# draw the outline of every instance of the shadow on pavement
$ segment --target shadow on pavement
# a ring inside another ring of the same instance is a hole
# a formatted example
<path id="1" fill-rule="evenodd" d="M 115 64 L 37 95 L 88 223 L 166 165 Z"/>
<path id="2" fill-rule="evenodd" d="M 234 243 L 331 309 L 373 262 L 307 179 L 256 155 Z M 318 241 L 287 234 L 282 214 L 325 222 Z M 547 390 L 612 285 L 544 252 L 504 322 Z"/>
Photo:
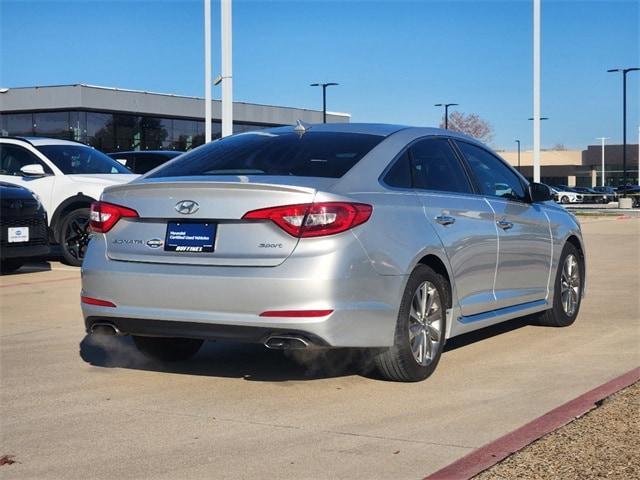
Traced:
<path id="1" fill-rule="evenodd" d="M 180 362 L 164 362 L 150 359 L 138 352 L 131 338 L 95 334 L 85 336 L 80 345 L 80 356 L 86 362 L 94 366 L 109 368 L 122 368 L 193 375 L 213 376 L 233 378 L 242 378 L 249 381 L 268 381 L 272 382 L 331 378 L 354 375 L 369 375 L 365 352 L 354 349 L 291 351 L 270 350 L 261 345 L 224 342 L 205 342 L 199 352 L 191 360 Z"/>
<path id="2" fill-rule="evenodd" d="M 129 336 L 119 337 L 108 335 L 94 334 L 85 336 L 80 345 L 80 355 L 83 360 L 91 365 L 105 368 L 123 368 L 190 375 L 214 376 L 232 378 L 242 378 L 249 381 L 267 381 L 274 382 L 283 381 L 310 380 L 358 375 L 377 380 L 381 380 L 373 365 L 372 352 L 360 349 L 323 349 L 290 351 L 270 350 L 261 345 L 225 342 L 205 342 L 197 355 L 188 361 L 178 362 L 165 362 L 150 359 L 139 352 Z M 516 319 L 453 338 L 447 342 L 444 352 L 450 351 L 530 325 L 532 321 L 531 316 Z"/>
<path id="3" fill-rule="evenodd" d="M 37 272 L 51 271 L 51 266 L 49 262 L 45 260 L 38 260 L 36 261 L 30 261 L 26 263 L 19 269 L 15 271 L 11 272 L 2 272 L 1 275 L 4 276 L 17 276 Z"/>

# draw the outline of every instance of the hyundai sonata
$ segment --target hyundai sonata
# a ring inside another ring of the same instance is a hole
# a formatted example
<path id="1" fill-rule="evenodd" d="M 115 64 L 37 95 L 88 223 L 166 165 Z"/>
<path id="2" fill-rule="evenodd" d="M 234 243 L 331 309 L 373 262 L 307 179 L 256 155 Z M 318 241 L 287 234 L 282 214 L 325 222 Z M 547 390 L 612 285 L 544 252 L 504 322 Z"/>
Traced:
<path id="1" fill-rule="evenodd" d="M 257 342 L 270 348 L 369 347 L 382 376 L 392 380 L 415 381 L 428 377 L 438 364 L 446 339 L 520 316 L 535 314 L 544 325 L 567 326 L 576 320 L 585 284 L 585 253 L 579 224 L 571 213 L 554 204 L 548 186 L 531 183 L 484 145 L 466 136 L 438 129 L 366 124 L 303 125 L 244 133 L 206 144 L 163 165 L 129 184 L 109 187 L 91 209 L 91 226 L 94 232 L 82 268 L 82 308 L 88 333 L 103 329 L 133 336 L 136 346 L 146 354 L 166 360 L 183 360 L 195 354 L 205 339 Z"/>

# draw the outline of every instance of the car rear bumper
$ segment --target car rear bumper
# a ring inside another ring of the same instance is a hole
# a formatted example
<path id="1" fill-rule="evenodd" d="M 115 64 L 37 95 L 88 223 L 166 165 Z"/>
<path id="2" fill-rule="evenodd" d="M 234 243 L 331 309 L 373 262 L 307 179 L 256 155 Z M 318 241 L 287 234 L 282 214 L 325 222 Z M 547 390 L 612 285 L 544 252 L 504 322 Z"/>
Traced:
<path id="1" fill-rule="evenodd" d="M 115 324 L 120 331 L 130 334 L 236 340 L 262 343 L 270 334 L 292 334 L 305 336 L 314 344 L 336 347 L 385 347 L 393 344 L 397 314 L 406 277 L 378 275 L 355 238 L 350 233 L 339 249 L 312 254 L 301 249 L 277 267 L 230 267 L 158 264 L 107 260 L 101 239 L 93 239 L 82 266 L 82 295 L 112 302 L 116 307 L 106 307 L 82 303 L 82 309 L 87 329 L 100 318 Z M 284 310 L 332 310 L 330 314 L 319 317 L 260 317 L 261 312 Z"/>

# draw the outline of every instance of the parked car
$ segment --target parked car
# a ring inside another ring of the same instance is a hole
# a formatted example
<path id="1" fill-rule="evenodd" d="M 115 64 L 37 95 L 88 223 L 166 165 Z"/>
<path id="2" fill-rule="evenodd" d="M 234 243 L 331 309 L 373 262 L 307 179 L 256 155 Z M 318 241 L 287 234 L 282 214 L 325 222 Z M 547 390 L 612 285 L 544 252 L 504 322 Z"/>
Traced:
<path id="1" fill-rule="evenodd" d="M 106 186 L 125 183 L 136 178 L 128 169 L 96 149 L 77 142 L 47 138 L 31 137 L 0 137 L 0 181 L 24 186 L 37 194 L 49 215 L 50 239 L 56 243 L 60 243 L 63 257 L 68 264 L 77 266 L 81 264 L 89 237 L 88 225 L 89 219 L 89 209 L 91 202 L 98 199 Z"/>
<path id="2" fill-rule="evenodd" d="M 561 185 L 551 185 L 554 201 L 564 204 L 575 203 L 583 203 L 583 195 L 577 192 L 571 188 L 567 186 Z"/>
<path id="3" fill-rule="evenodd" d="M 109 153 L 108 156 L 109 156 L 125 166 L 134 173 L 139 174 L 143 174 L 172 159 L 185 152 L 177 151 L 169 151 L 159 150 L 157 151 L 134 151 Z"/>
<path id="4" fill-rule="evenodd" d="M 632 207 L 640 207 L 640 186 L 636 185 L 628 185 L 626 186 L 622 186 L 617 189 L 618 196 L 626 195 L 628 197 L 632 198 Z"/>
<path id="5" fill-rule="evenodd" d="M 599 193 L 603 194 L 605 199 L 605 203 L 607 203 L 613 201 L 617 201 L 618 196 L 616 191 L 613 187 L 607 186 L 597 186 L 592 188 Z"/>
<path id="6" fill-rule="evenodd" d="M 446 339 L 519 316 L 535 314 L 543 325 L 568 326 L 577 318 L 585 282 L 585 256 L 580 227 L 574 215 L 552 202 L 549 189 L 542 184 L 530 183 L 491 150 L 470 137 L 446 130 L 369 124 L 302 124 L 234 135 L 199 147 L 127 185 L 109 187 L 92 207 L 90 224 L 97 234 L 91 241 L 82 267 L 82 308 L 87 332 L 102 330 L 131 335 L 138 348 L 149 356 L 166 360 L 186 359 L 196 353 L 205 339 L 222 339 L 261 343 L 270 348 L 367 347 L 382 375 L 391 380 L 416 381 L 428 377 L 437 366 Z"/>
<path id="7" fill-rule="evenodd" d="M 599 192 L 594 189 L 586 187 L 574 187 L 573 190 L 583 195 L 583 203 L 607 203 L 606 196 Z"/>
<path id="8" fill-rule="evenodd" d="M 49 253 L 49 246 L 47 226 L 47 215 L 42 204 L 36 196 L 29 190 L 20 186 L 0 181 L 0 272 L 5 273 L 12 272 L 20 268 L 29 258 L 46 255 Z"/>

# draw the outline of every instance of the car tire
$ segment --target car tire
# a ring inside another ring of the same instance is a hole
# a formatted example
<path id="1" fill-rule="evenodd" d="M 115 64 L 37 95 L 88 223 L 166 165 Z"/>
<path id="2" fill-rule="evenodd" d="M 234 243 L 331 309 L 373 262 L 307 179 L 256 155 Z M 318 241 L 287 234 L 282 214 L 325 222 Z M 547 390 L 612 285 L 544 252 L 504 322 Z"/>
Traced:
<path id="1" fill-rule="evenodd" d="M 564 246 L 554 282 L 554 293 L 553 308 L 547 310 L 538 316 L 537 323 L 542 326 L 559 327 L 565 327 L 573 324 L 578 314 L 581 303 L 584 283 L 584 259 L 578 250 L 573 244 L 568 242 Z M 569 267 L 573 259 L 575 263 L 573 267 Z M 571 301 L 572 307 L 569 308 L 567 301 Z"/>
<path id="2" fill-rule="evenodd" d="M 562 204 L 566 204 L 570 203 L 570 200 L 568 196 L 562 196 L 561 198 L 561 202 Z"/>
<path id="3" fill-rule="evenodd" d="M 21 268 L 24 263 L 23 259 L 8 259 L 0 261 L 0 273 L 3 274 L 13 273 L 14 272 Z"/>
<path id="4" fill-rule="evenodd" d="M 375 365 L 382 376 L 387 380 L 409 382 L 424 380 L 431 375 L 437 366 L 443 349 L 446 323 L 446 312 L 450 305 L 450 289 L 447 280 L 428 266 L 418 265 L 410 276 L 401 301 L 394 338 L 394 345 L 374 357 Z M 422 315 L 430 310 L 432 314 Z"/>
<path id="5" fill-rule="evenodd" d="M 157 337 L 133 336 L 133 340 L 138 350 L 148 357 L 157 360 L 173 362 L 187 360 L 195 355 L 202 345 L 204 341 L 200 339 Z"/>
<path id="6" fill-rule="evenodd" d="M 81 266 L 90 237 L 89 224 L 90 212 L 90 208 L 79 208 L 68 213 L 64 218 L 61 224 L 59 238 L 63 259 L 66 264 L 73 266 Z"/>

